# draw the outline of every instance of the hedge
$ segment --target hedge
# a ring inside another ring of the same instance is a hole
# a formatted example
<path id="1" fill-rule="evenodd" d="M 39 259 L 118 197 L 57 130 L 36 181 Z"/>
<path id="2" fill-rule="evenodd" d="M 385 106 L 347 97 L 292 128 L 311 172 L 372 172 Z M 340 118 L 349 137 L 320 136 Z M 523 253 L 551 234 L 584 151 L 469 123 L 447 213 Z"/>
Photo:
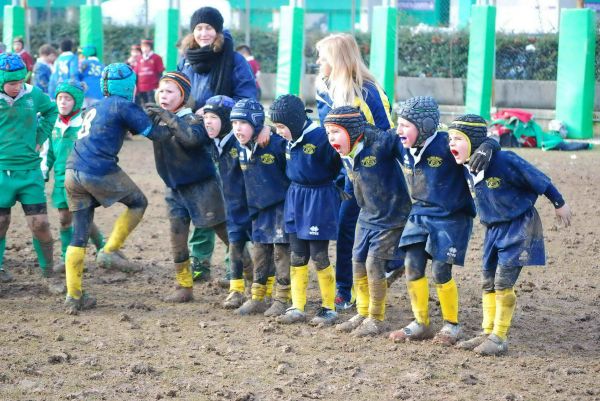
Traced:
<path id="1" fill-rule="evenodd" d="M 415 33 L 407 28 L 400 28 L 398 38 L 398 72 L 400 76 L 419 77 L 443 77 L 466 78 L 469 41 L 468 31 L 446 32 L 435 31 Z M 496 78 L 502 79 L 556 80 L 558 34 L 543 34 L 535 35 L 498 33 L 496 43 Z M 128 57 L 130 45 L 138 42 L 144 35 L 144 27 L 132 26 L 120 26 L 108 24 L 104 26 L 105 48 L 105 62 L 125 61 Z M 278 33 L 253 30 L 251 34 L 251 43 L 255 57 L 261 62 L 263 72 L 271 73 L 276 71 Z M 78 39 L 78 23 L 55 22 L 51 27 L 51 36 L 55 46 L 64 37 Z M 314 71 L 316 59 L 315 43 L 326 35 L 319 32 L 307 32 L 305 42 L 305 57 L 307 69 Z M 45 42 L 46 32 L 46 24 L 40 23 L 30 28 L 31 48 L 35 51 Z M 370 33 L 356 33 L 356 38 L 364 58 L 368 65 L 370 49 Z M 600 79 L 600 39 L 596 44 L 596 79 Z M 232 33 L 236 44 L 244 43 L 244 31 L 234 31 Z"/>

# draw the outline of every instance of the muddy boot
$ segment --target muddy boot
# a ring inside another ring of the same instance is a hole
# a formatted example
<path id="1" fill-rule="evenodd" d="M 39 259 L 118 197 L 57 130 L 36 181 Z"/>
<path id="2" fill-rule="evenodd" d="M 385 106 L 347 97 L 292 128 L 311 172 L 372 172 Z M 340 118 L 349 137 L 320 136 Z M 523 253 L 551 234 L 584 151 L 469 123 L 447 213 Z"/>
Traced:
<path id="1" fill-rule="evenodd" d="M 177 285 L 175 290 L 172 294 L 165 297 L 163 301 L 170 303 L 184 303 L 193 301 L 193 287 L 184 287 Z"/>
<path id="2" fill-rule="evenodd" d="M 88 295 L 87 293 L 83 292 L 81 298 L 76 299 L 68 295 L 66 297 L 64 305 L 65 305 L 65 313 L 71 315 L 78 315 L 79 311 L 92 309 L 96 307 L 96 298 Z"/>
<path id="3" fill-rule="evenodd" d="M 478 346 L 482 344 L 488 338 L 489 334 L 481 333 L 478 335 L 468 340 L 461 341 L 456 344 L 456 348 L 466 350 L 473 350 Z"/>
<path id="4" fill-rule="evenodd" d="M 250 299 L 245 302 L 241 307 L 236 310 L 236 313 L 240 315 L 249 315 L 262 314 L 267 310 L 267 305 L 264 300 Z"/>
<path id="5" fill-rule="evenodd" d="M 503 340 L 495 334 L 490 334 L 484 342 L 475 348 L 474 347 L 474 352 L 480 355 L 485 356 L 498 356 L 506 354 L 508 351 L 508 340 Z"/>
<path id="6" fill-rule="evenodd" d="M 290 306 L 289 302 L 287 302 L 277 299 L 274 300 L 274 301 L 264 314 L 265 317 L 273 317 L 283 315 Z"/>
<path id="7" fill-rule="evenodd" d="M 366 317 L 359 314 L 355 314 L 352 318 L 345 322 L 336 325 L 336 330 L 342 332 L 349 333 L 351 332 L 361 325 L 366 318 Z"/>
<path id="8" fill-rule="evenodd" d="M 223 307 L 226 309 L 236 309 L 240 307 L 244 302 L 245 301 L 245 297 L 241 292 L 235 291 L 231 291 L 228 295 L 226 299 L 223 303 Z"/>
<path id="9" fill-rule="evenodd" d="M 451 346 L 455 344 L 464 337 L 463 333 L 462 328 L 459 324 L 454 324 L 446 322 L 442 328 L 435 336 L 433 340 L 434 343 L 446 346 Z"/>
<path id="10" fill-rule="evenodd" d="M 325 307 L 321 307 L 314 318 L 309 322 L 310 325 L 317 326 L 331 326 L 336 322 L 338 318 L 338 313 L 333 310 Z"/>
<path id="11" fill-rule="evenodd" d="M 432 338 L 434 334 L 430 326 L 418 323 L 417 321 L 413 321 L 407 326 L 399 330 L 390 333 L 389 337 L 392 341 L 396 342 L 415 341 L 420 341 Z"/>
<path id="12" fill-rule="evenodd" d="M 129 273 L 135 273 L 140 272 L 144 269 L 142 266 L 136 263 L 129 261 L 124 255 L 121 251 L 117 251 L 109 253 L 102 249 L 97 253 L 96 260 L 98 267 L 110 270 L 118 270 L 122 272 Z"/>
<path id="13" fill-rule="evenodd" d="M 57 276 L 51 276 L 45 278 L 45 283 L 49 293 L 52 295 L 61 295 L 66 293 L 66 283 L 64 278 Z"/>
<path id="14" fill-rule="evenodd" d="M 292 307 L 288 308 L 284 314 L 277 317 L 276 320 L 278 323 L 285 324 L 291 324 L 305 322 L 306 320 L 306 316 L 305 312 L 301 311 L 298 309 Z"/>
<path id="15" fill-rule="evenodd" d="M 10 273 L 3 269 L 0 269 L 0 283 L 8 283 L 14 281 L 14 278 Z"/>
<path id="16" fill-rule="evenodd" d="M 383 321 L 381 321 L 371 317 L 364 319 L 363 322 L 350 334 L 354 337 L 362 337 L 377 336 L 383 332 Z"/>
<path id="17" fill-rule="evenodd" d="M 64 274 L 65 272 L 65 262 L 63 258 L 61 258 L 58 263 L 55 264 L 52 269 L 54 273 L 59 274 Z"/>

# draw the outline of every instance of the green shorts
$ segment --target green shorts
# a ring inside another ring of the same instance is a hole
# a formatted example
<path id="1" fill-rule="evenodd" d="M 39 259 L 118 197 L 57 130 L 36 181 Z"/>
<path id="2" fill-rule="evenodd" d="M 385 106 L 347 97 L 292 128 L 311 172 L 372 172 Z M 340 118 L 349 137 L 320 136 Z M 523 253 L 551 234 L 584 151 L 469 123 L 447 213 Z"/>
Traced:
<path id="1" fill-rule="evenodd" d="M 34 169 L 32 170 L 0 170 L 0 208 L 10 208 L 15 205 L 17 201 L 24 205 L 46 204 L 44 186 L 45 182 L 40 169 Z"/>
<path id="2" fill-rule="evenodd" d="M 51 196 L 51 199 L 53 207 L 57 209 L 68 209 L 68 206 L 66 189 L 63 187 L 54 186 Z"/>

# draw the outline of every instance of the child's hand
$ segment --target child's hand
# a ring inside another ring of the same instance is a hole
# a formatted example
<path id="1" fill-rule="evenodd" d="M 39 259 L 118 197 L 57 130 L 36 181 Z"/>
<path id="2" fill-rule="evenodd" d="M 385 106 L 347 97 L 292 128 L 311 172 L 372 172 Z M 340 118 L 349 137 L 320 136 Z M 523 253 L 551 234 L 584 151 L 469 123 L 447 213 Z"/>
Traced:
<path id="1" fill-rule="evenodd" d="M 268 126 L 264 126 L 259 134 L 258 134 L 256 142 L 263 148 L 267 146 L 268 145 L 270 140 L 271 128 Z"/>
<path id="2" fill-rule="evenodd" d="M 567 227 L 571 225 L 572 212 L 569 206 L 565 203 L 561 208 L 555 209 L 555 212 L 558 223 L 564 225 L 562 226 Z"/>
<path id="3" fill-rule="evenodd" d="M 176 115 L 169 111 L 155 104 L 146 104 L 145 107 L 146 113 L 152 118 L 157 117 L 161 120 L 168 125 L 176 119 Z"/>

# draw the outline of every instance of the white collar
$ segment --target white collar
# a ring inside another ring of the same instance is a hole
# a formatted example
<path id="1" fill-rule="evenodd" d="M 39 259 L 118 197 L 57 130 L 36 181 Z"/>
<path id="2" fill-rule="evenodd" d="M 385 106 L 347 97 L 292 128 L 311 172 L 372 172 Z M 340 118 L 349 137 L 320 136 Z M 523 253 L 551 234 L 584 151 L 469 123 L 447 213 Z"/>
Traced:
<path id="1" fill-rule="evenodd" d="M 303 131 L 300 137 L 295 141 L 289 141 L 288 144 L 289 149 L 293 148 L 300 143 L 301 143 L 304 138 L 305 135 L 313 131 L 319 127 L 321 126 L 312 120 L 311 122 Z"/>
<path id="2" fill-rule="evenodd" d="M 464 164 L 464 166 L 467 170 L 470 176 L 473 181 L 473 186 L 477 185 L 477 184 L 483 180 L 485 175 L 485 171 L 483 170 L 479 171 L 478 173 L 474 174 L 471 172 L 468 164 Z"/>
<path id="3" fill-rule="evenodd" d="M 437 135 L 437 132 L 431 136 L 426 139 L 423 145 L 418 154 L 416 154 L 419 149 L 417 148 L 409 148 L 409 151 L 413 157 L 415 166 L 419 163 L 421 158 L 429 144 L 434 140 Z"/>
<path id="4" fill-rule="evenodd" d="M 181 109 L 176 113 L 174 114 L 179 117 L 183 117 L 189 114 L 192 114 L 192 112 L 191 108 L 187 107 Z"/>
<path id="5" fill-rule="evenodd" d="M 232 131 L 226 135 L 222 138 L 213 138 L 213 142 L 214 141 L 218 151 L 219 155 L 221 155 L 225 146 L 229 140 L 233 137 L 233 131 Z"/>

